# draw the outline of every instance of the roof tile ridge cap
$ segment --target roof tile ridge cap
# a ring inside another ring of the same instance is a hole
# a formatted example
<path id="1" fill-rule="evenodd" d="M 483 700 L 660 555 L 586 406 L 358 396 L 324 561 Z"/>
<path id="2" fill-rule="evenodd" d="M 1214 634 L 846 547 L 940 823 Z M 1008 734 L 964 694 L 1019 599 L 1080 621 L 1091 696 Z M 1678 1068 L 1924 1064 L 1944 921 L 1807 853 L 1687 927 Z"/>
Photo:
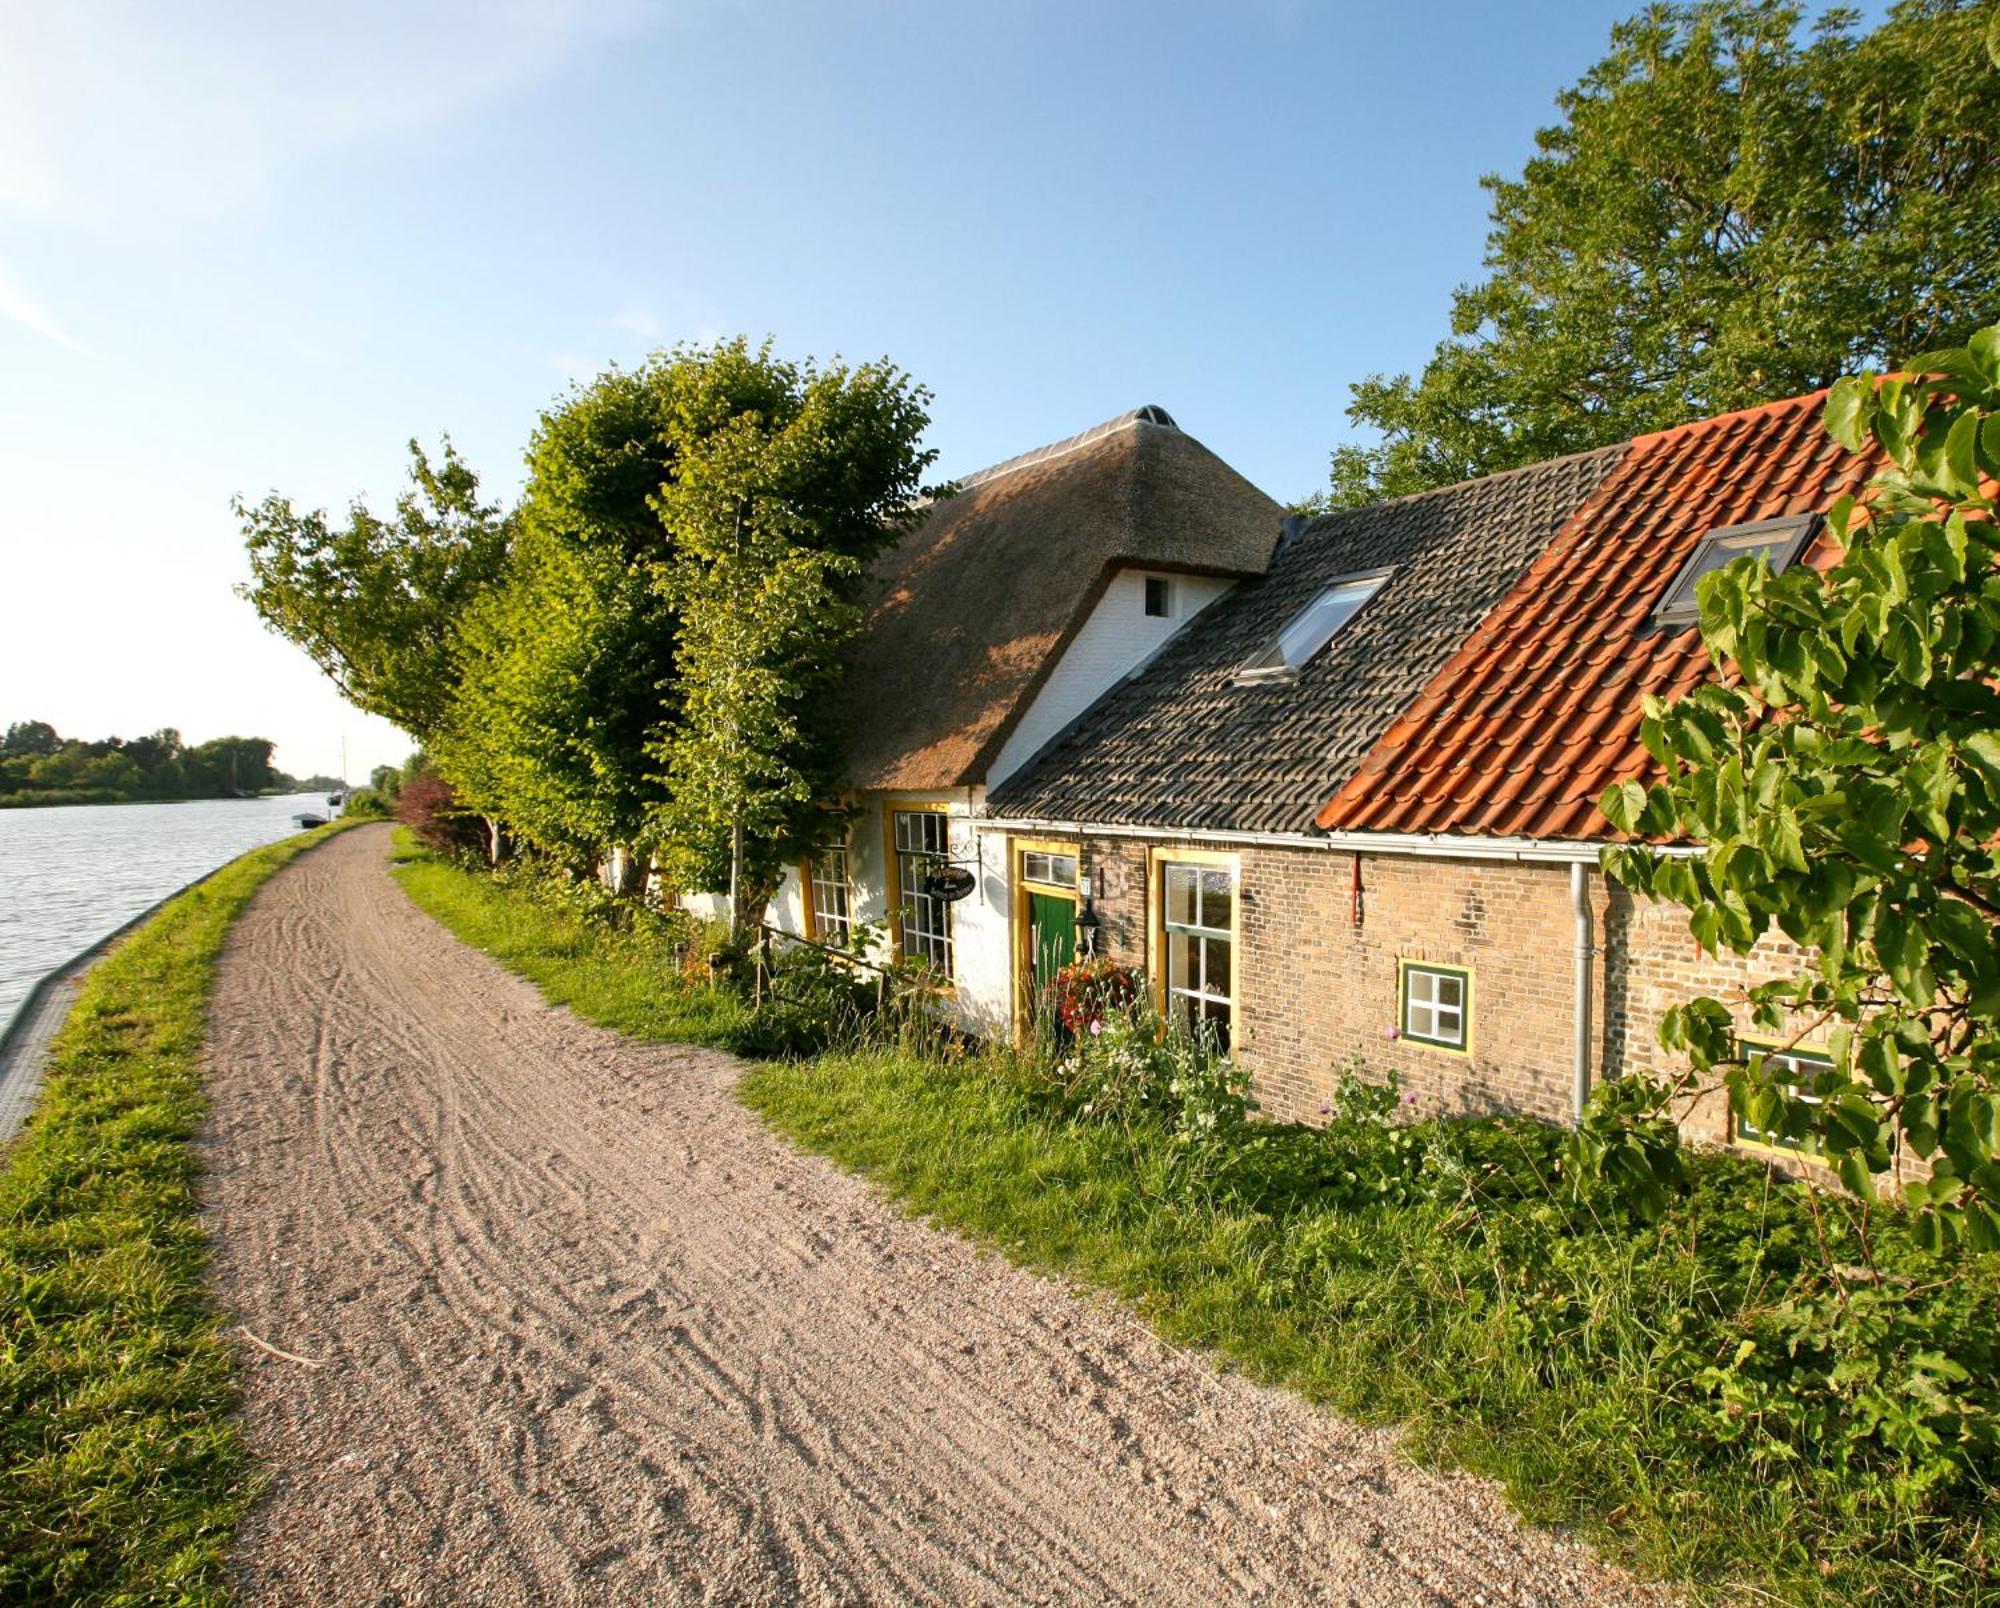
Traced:
<path id="1" fill-rule="evenodd" d="M 1631 439 L 1630 445 L 1651 444 L 1679 439 L 1696 433 L 1709 431 L 1796 409 L 1802 410 L 1814 402 L 1822 402 L 1830 395 L 1831 387 L 1822 387 L 1815 390 L 1752 406 L 1687 421 L 1667 428 L 1638 435 Z M 1879 376 L 1878 381 L 1894 376 Z"/>
<path id="2" fill-rule="evenodd" d="M 1474 488 L 1483 488 L 1512 478 L 1574 465 L 1607 454 L 1620 452 L 1634 444 L 1627 440 L 1620 440 L 1482 474 L 1361 505 L 1330 510 L 1314 517 L 1305 530 L 1309 533 L 1336 519 L 1416 502 L 1422 499 Z"/>
<path id="3" fill-rule="evenodd" d="M 1141 425 L 1147 425 L 1180 433 L 1177 425 L 1162 424 L 1147 416 L 1152 405 L 1132 410 L 1072 435 L 1002 460 L 961 477 L 957 483 L 962 490 L 970 490 L 1012 473 L 1072 454 L 1122 431 Z"/>

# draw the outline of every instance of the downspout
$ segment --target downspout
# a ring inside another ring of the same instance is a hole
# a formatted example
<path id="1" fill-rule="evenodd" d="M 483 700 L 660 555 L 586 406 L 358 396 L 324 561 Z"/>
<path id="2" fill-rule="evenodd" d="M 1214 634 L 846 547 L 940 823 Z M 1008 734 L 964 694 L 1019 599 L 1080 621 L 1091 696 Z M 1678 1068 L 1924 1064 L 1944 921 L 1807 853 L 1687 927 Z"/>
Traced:
<path id="1" fill-rule="evenodd" d="M 1591 1035 L 1594 943 L 1587 868 L 1582 862 L 1571 862 L 1570 884 L 1575 923 L 1574 982 L 1573 1121 L 1580 1127 L 1592 1084 Z"/>

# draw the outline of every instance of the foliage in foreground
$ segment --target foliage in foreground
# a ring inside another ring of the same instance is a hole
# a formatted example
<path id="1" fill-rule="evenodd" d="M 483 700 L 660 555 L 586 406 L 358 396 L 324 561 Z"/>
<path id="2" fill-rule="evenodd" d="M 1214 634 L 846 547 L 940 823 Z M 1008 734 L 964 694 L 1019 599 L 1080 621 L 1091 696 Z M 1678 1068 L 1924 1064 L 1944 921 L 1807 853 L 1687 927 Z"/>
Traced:
<path id="1" fill-rule="evenodd" d="M 1965 1601 L 2000 1588 L 1984 1517 L 1995 1493 L 2000 1267 L 1993 1258 L 1925 1252 L 1896 1213 L 1846 1209 L 1737 1157 L 1694 1158 L 1689 1190 L 1652 1223 L 1561 1181 L 1563 1135 L 1531 1122 L 1398 1122 L 1398 1094 L 1348 1069 L 1323 1129 L 1250 1123 L 1237 1069 L 1185 1040 L 1107 1017 L 1052 1061 L 918 1039 L 892 1013 L 888 1028 L 862 1023 L 849 1048 L 759 1065 L 740 1085 L 746 1102 L 794 1139 L 872 1177 L 910 1207 L 1038 1265 L 1104 1286 L 1133 1303 L 1173 1342 L 1215 1347 L 1251 1372 L 1356 1415 L 1405 1422 L 1417 1451 L 1501 1478 L 1529 1518 L 1578 1524 L 1650 1570 L 1687 1581 L 1759 1582 L 1796 1598 Z M 561 909 L 556 895 L 424 859 L 403 873 L 417 902 L 589 1019 L 643 1036 L 734 1045 L 755 1013 L 728 986 L 694 982 L 602 915 Z"/>
<path id="2" fill-rule="evenodd" d="M 1826 1036 L 1831 1065 L 1809 1088 L 1740 1040 L 1727 1003 L 1700 997 L 1664 1018 L 1661 1041 L 1689 1058 L 1682 1077 L 1603 1089 L 1592 1124 L 1597 1159 L 1659 1191 L 1678 1173 L 1671 1126 L 1656 1119 L 1674 1101 L 1724 1084 L 1736 1112 L 1762 1130 L 1806 1140 L 1835 1164 L 1848 1188 L 1868 1197 L 1899 1151 L 1929 1166 L 1903 1190 L 1933 1244 L 1963 1238 L 1982 1251 L 2000 1249 L 2000 779 L 2000 694 L 1992 684 L 2000 633 L 2000 324 L 1962 348 L 1913 358 L 1915 379 L 1856 377 L 1832 389 L 1827 430 L 1849 452 L 1878 451 L 1888 464 L 1859 505 L 1843 498 L 1827 516 L 1842 558 L 1824 577 L 1803 564 L 1776 575 L 1759 559 L 1740 559 L 1699 583 L 1703 642 L 1719 670 L 1738 667 L 1741 681 L 1711 683 L 1672 703 L 1648 697 L 1641 735 L 1663 774 L 1651 787 L 1630 780 L 1608 790 L 1602 807 L 1614 825 L 1645 837 L 1693 840 L 1704 852 L 1682 859 L 1640 844 L 1606 850 L 1606 869 L 1630 887 L 1688 907 L 1693 935 L 1707 951 L 1746 954 L 1774 927 L 1804 951 L 1791 970 L 1749 990 L 1755 1025 L 1787 1042 Z"/>
<path id="3" fill-rule="evenodd" d="M 1990 1260 L 1957 1266 L 1924 1253 L 1893 1220 L 1849 1218 L 1743 1160 L 1712 1155 L 1692 1162 L 1693 1189 L 1655 1224 L 1571 1195 L 1558 1181 L 1562 1135 L 1538 1124 L 1488 1121 L 1393 1122 L 1394 1094 L 1355 1080 L 1325 1129 L 1253 1126 L 1191 1168 L 1185 1125 L 1170 1118 L 1110 1122 L 1083 1117 L 1060 1085 L 1009 1054 L 950 1062 L 898 1052 L 862 1052 L 756 1067 L 741 1086 L 747 1103 L 796 1140 L 874 1178 L 908 1206 L 1029 1262 L 1115 1290 L 1176 1344 L 1214 1347 L 1254 1375 L 1367 1419 L 1403 1421 L 1417 1452 L 1499 1478 L 1529 1519 L 1576 1525 L 1653 1573 L 1723 1587 L 1753 1581 L 1792 1598 L 1963 1601 L 2000 1589 L 1985 1520 L 1995 1495 L 1995 1299 L 2000 1277 Z M 1871 1256 L 1881 1281 L 1838 1294 L 1827 1258 L 1864 1265 Z"/>
<path id="4" fill-rule="evenodd" d="M 229 1417 L 234 1399 L 230 1354 L 202 1282 L 206 1255 L 194 1197 L 198 1166 L 187 1145 L 202 1109 L 199 1064 L 215 962 L 234 917 L 270 875 L 339 827 L 270 844 L 239 859 L 173 902 L 92 972 L 55 1047 L 37 1110 L 0 1171 L 0 1541 L 0 1601 L 210 1601 L 226 1596 L 225 1556 L 233 1528 L 254 1494 L 252 1470 Z"/>
<path id="5" fill-rule="evenodd" d="M 1992 266 L 2000 247 L 2000 77 L 1985 39 L 2000 43 L 2000 6 L 1993 0 L 1903 0 L 1870 30 L 1853 10 L 1823 12 L 1806 35 L 1800 6 L 1787 0 L 1702 0 L 1646 7 L 1614 29 L 1610 53 L 1557 99 L 1562 121 L 1536 135 L 1537 150 L 1518 176 L 1482 179 L 1492 203 L 1483 279 L 1453 293 L 1450 332 L 1418 377 L 1373 375 L 1352 388 L 1351 420 L 1381 431 L 1381 443 L 1334 452 L 1331 501 L 1346 507 L 1506 469 L 1824 386 L 1861 365 L 1961 340 L 1999 311 Z"/>

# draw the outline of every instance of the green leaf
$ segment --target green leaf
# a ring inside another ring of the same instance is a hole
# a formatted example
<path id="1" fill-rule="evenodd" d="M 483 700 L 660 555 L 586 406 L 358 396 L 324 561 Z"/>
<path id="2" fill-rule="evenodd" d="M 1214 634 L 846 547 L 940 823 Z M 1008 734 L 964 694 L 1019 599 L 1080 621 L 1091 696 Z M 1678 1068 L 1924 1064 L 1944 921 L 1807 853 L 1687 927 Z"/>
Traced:
<path id="1" fill-rule="evenodd" d="M 1869 445 L 1870 426 L 1876 409 L 1876 388 L 1872 375 L 1844 377 L 1832 387 L 1824 410 L 1824 424 L 1828 434 L 1851 452 L 1860 453 Z"/>
<path id="2" fill-rule="evenodd" d="M 1644 785 L 1635 780 L 1628 780 L 1610 785 L 1600 799 L 1600 811 L 1615 828 L 1623 832 L 1636 833 L 1648 796 Z"/>
<path id="3" fill-rule="evenodd" d="M 1977 493 L 1979 479 L 1978 438 L 1981 421 L 1977 412 L 1970 409 L 1960 412 L 1952 423 L 1944 439 L 1944 466 L 1962 495 L 1970 497 Z"/>

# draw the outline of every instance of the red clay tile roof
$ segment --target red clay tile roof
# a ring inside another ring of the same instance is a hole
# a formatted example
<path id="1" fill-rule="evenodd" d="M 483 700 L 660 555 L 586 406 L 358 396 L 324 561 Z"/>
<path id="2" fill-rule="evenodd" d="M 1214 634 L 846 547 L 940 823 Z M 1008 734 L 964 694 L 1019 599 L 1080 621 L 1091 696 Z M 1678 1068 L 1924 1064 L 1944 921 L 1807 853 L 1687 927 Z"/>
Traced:
<path id="1" fill-rule="evenodd" d="M 1824 509 L 1880 471 L 1880 459 L 1847 454 L 1822 429 L 1823 391 L 1637 438 L 1623 459 L 1320 811 L 1316 823 L 1327 830 L 1578 839 L 1612 835 L 1595 803 L 1609 782 L 1629 777 L 1650 780 L 1658 770 L 1639 742 L 1642 693 L 1677 694 L 1715 675 L 1695 629 L 1655 630 L 1653 610 L 1702 535 L 1715 528 Z M 1826 562 L 1823 542 L 1808 558 Z"/>

